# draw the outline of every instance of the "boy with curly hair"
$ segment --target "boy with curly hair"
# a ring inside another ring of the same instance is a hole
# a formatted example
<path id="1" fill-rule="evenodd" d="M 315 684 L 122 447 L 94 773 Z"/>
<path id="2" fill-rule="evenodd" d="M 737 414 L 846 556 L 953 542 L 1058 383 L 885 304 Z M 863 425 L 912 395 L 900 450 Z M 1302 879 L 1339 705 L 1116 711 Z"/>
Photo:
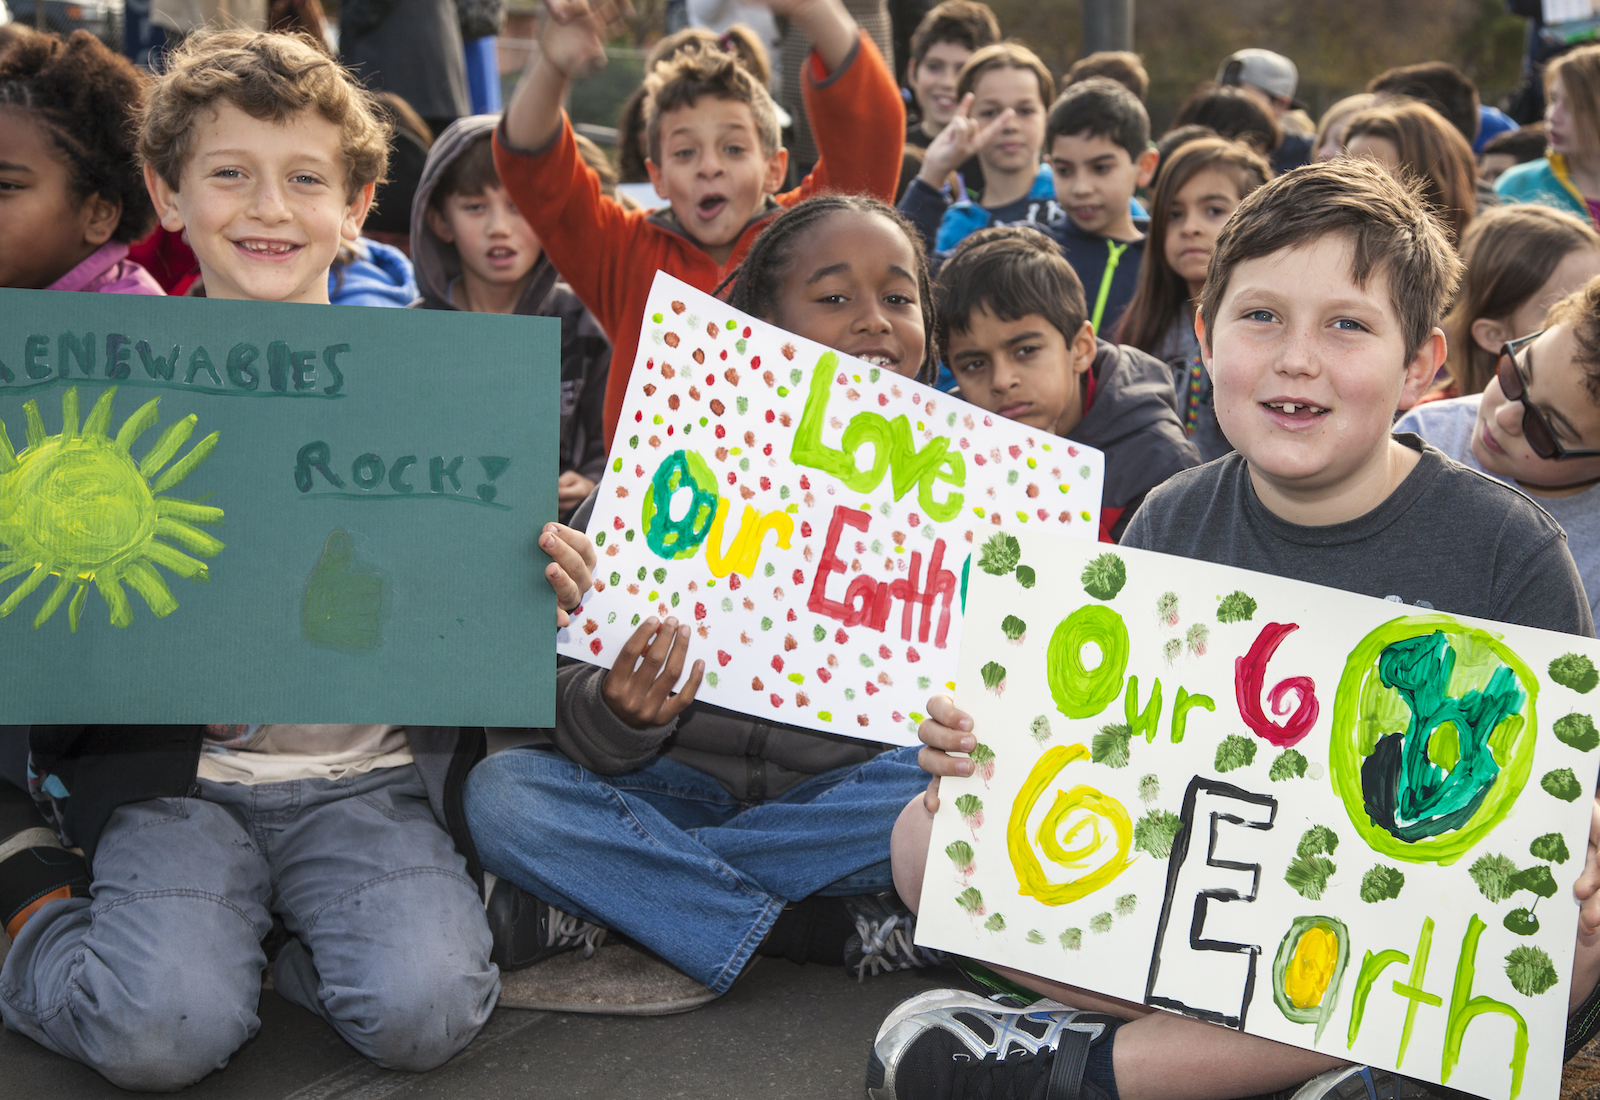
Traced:
<path id="1" fill-rule="evenodd" d="M 260 1026 L 256 1013 L 268 943 L 281 944 L 272 962 L 275 991 L 326 1020 L 352 1047 L 385 1068 L 421 1071 L 436 1067 L 465 1046 L 486 1021 L 500 989 L 480 893 L 482 876 L 461 809 L 461 784 L 485 747 L 481 727 L 247 724 L 121 726 L 31 726 L 27 775 L 31 794 L 53 828 L 0 827 L 0 922 L 13 943 L 0 974 L 0 1014 L 7 1026 L 133 1090 L 175 1090 L 223 1066 Z M 327 303 L 328 269 L 342 242 L 354 239 L 385 166 L 387 130 L 366 91 L 307 40 L 276 34 L 226 32 L 189 38 L 152 89 L 138 140 L 149 188 L 163 226 L 186 235 L 198 256 L 209 296 L 256 301 Z M 560 607 L 573 608 L 587 586 L 594 552 L 585 536 L 551 524 L 539 536 Z"/>

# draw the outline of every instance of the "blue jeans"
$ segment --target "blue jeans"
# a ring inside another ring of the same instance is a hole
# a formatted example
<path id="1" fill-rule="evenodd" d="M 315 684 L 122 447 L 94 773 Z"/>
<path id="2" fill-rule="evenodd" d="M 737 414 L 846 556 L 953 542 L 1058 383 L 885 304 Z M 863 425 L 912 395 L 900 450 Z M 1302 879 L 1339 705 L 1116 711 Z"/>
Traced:
<path id="1" fill-rule="evenodd" d="M 469 1042 L 487 1019 L 500 989 L 482 904 L 463 859 L 434 817 L 415 767 L 403 766 L 333 781 L 316 779 L 255 785 L 200 781 L 200 797 L 155 799 L 117 808 L 102 835 L 92 867 L 92 899 L 59 900 L 42 908 L 25 924 L 0 971 L 0 1014 L 6 1026 L 93 1068 L 119 1087 L 151 1091 L 181 1088 L 220 1068 L 260 1027 L 256 1011 L 265 959 L 260 945 L 277 912 L 293 936 L 275 960 L 274 984 L 281 996 L 323 1017 L 361 1053 L 384 1067 L 420 1071 L 439 1065 Z"/>
<path id="2" fill-rule="evenodd" d="M 888 751 L 863 764 L 812 776 L 773 800 L 753 804 L 735 799 L 711 776 L 663 756 L 633 773 L 607 777 L 587 770 L 553 749 L 517 747 L 481 761 L 468 777 L 463 804 L 484 867 L 556 907 L 620 932 L 646 946 L 718 994 L 728 989 L 787 903 L 818 893 L 855 894 L 892 889 L 888 841 L 898 813 L 929 779 L 916 763 L 916 747 Z"/>

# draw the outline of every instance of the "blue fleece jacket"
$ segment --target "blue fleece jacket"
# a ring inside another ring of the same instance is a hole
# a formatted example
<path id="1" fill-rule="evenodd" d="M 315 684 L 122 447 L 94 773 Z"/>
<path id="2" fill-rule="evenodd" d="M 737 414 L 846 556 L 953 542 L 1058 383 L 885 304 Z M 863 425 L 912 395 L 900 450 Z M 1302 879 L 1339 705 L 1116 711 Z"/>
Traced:
<path id="1" fill-rule="evenodd" d="M 357 244 L 357 258 L 347 264 L 334 264 L 329 273 L 329 293 L 331 304 L 400 307 L 407 307 L 420 296 L 410 260 L 397 248 L 361 237 Z"/>

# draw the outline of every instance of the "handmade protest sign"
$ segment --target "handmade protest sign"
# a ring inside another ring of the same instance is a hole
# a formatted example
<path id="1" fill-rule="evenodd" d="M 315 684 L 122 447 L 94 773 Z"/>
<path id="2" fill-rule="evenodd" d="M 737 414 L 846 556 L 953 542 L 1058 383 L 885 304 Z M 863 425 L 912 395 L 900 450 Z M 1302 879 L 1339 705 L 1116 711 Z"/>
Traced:
<path id="1" fill-rule="evenodd" d="M 600 551 L 594 591 L 559 640 L 561 653 L 608 667 L 644 618 L 675 616 L 696 628 L 689 655 L 704 658 L 708 672 L 696 698 L 775 721 L 885 742 L 914 743 L 921 700 L 954 682 L 969 557 L 985 532 L 1044 525 L 1085 540 L 1097 538 L 1104 463 L 1100 452 L 1016 424 L 885 369 L 840 354 L 737 311 L 665 274 L 656 275 L 626 401 L 588 530 Z"/>
<path id="2" fill-rule="evenodd" d="M 1590 639 L 1457 617 L 1252 572 L 1133 550 L 1092 547 L 1026 529 L 1014 533 L 1023 560 L 1052 562 L 1026 590 L 1003 562 L 972 574 L 956 701 L 975 721 L 974 777 L 943 780 L 921 896 L 917 942 L 1492 1098 L 1557 1095 L 1577 918 L 1571 886 L 1584 867 L 1600 742 L 1594 719 L 1599 644 Z"/>
<path id="3" fill-rule="evenodd" d="M 540 572 L 547 560 L 535 545 L 542 523 L 554 519 L 559 382 L 556 322 L 447 313 L 4 290 L 0 298 L 0 631 L 8 666 L 0 723 L 282 722 L 549 725 L 554 713 L 554 597 Z"/>

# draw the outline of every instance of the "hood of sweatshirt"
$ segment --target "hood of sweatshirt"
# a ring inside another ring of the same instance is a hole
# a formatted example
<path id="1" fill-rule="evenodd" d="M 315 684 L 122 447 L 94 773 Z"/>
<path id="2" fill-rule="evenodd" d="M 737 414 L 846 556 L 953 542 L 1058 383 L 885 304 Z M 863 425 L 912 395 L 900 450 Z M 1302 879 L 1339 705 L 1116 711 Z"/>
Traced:
<path id="1" fill-rule="evenodd" d="M 1101 450 L 1106 456 L 1103 508 L 1123 509 L 1177 471 L 1199 464 L 1199 454 L 1182 429 L 1171 367 L 1136 348 L 1100 340 L 1091 370 L 1094 382 L 1093 399 L 1082 420 L 1066 437 Z"/>
<path id="2" fill-rule="evenodd" d="M 401 307 L 409 306 L 416 298 L 418 293 L 411 263 L 398 248 L 361 237 L 352 250 L 355 254 L 348 264 L 334 264 L 329 274 L 329 295 L 332 304 Z"/>

